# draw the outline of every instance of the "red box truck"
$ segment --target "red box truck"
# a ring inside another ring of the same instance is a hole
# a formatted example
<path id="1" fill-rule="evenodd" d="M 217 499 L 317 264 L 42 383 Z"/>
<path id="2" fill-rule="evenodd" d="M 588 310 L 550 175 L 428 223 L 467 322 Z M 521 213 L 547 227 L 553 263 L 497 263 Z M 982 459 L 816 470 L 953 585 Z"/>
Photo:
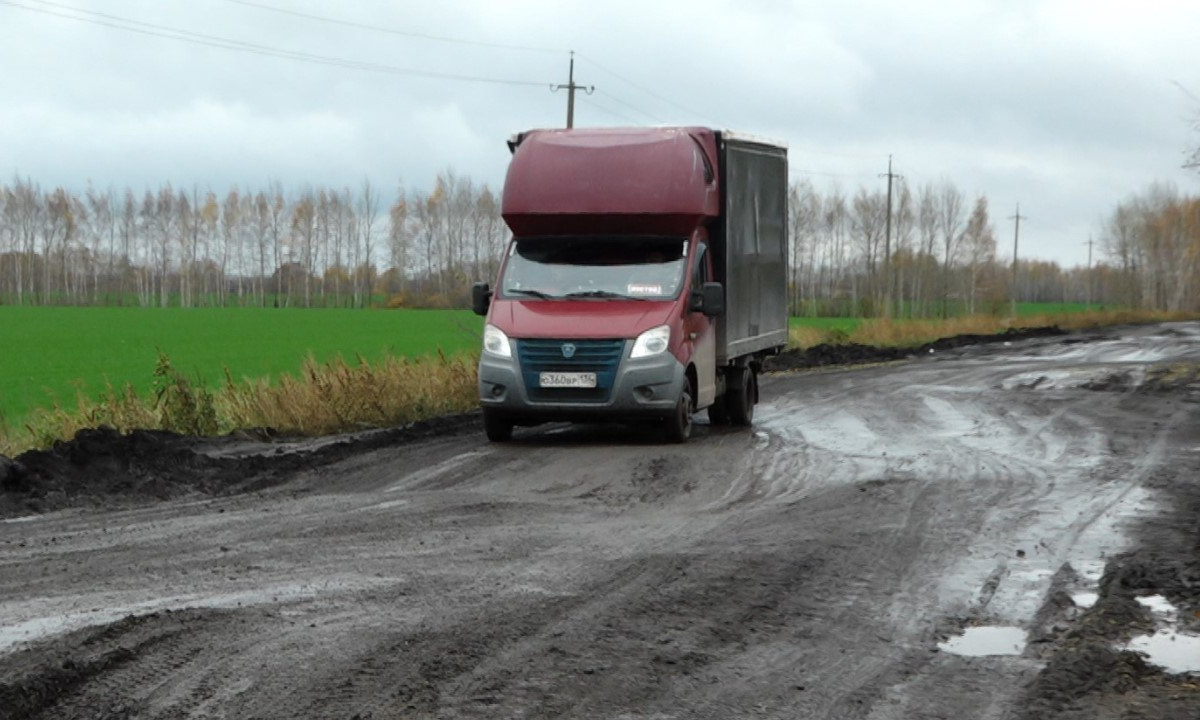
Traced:
<path id="1" fill-rule="evenodd" d="M 787 340 L 786 261 L 787 156 L 783 145 L 736 133 L 696 127 L 535 130 L 516 135 L 509 144 L 513 154 L 503 190 L 502 215 L 512 233 L 494 288 L 480 282 L 473 287 L 474 311 L 486 317 L 478 383 L 486 434 L 493 442 L 510 439 L 513 427 L 555 420 L 636 422 L 646 420 L 661 424 L 669 441 L 683 442 L 691 434 L 693 413 L 706 408 L 712 423 L 750 425 L 758 395 L 757 377 L 764 357 L 785 347 Z"/>

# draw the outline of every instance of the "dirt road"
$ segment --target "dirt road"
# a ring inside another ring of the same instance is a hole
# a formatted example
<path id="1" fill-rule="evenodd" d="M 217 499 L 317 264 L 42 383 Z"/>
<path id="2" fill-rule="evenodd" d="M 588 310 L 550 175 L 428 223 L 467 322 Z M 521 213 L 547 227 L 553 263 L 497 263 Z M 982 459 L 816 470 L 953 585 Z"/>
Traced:
<path id="1" fill-rule="evenodd" d="M 212 460 L 261 478 L 272 461 L 283 469 L 233 495 L 200 495 L 118 509 L 76 508 L 0 521 L 0 718 L 132 717 L 827 718 L 1200 718 L 1200 655 L 1200 550 L 1200 323 L 1170 325 L 964 349 L 877 367 L 769 376 L 753 431 L 699 427 L 689 445 L 665 446 L 638 429 L 556 426 L 520 431 L 512 445 L 488 445 L 471 422 L 431 437 L 396 443 L 367 442 L 335 457 L 283 452 L 248 441 L 192 445 L 200 460 L 158 450 L 166 460 L 139 465 L 138 484 L 152 472 L 186 474 Z M 1124 648 L 1131 643 L 1177 671 L 1171 672 Z M 1170 634 L 1175 656 L 1153 644 Z"/>

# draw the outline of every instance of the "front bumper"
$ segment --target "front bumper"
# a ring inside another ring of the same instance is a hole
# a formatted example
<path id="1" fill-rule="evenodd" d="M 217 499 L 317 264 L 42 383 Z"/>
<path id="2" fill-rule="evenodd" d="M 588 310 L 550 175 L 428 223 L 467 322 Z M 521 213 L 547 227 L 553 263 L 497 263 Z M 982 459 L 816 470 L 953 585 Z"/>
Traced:
<path id="1" fill-rule="evenodd" d="M 673 412 L 686 379 L 685 367 L 669 352 L 650 357 L 634 359 L 629 357 L 632 342 L 626 342 L 608 396 L 602 399 L 570 398 L 570 391 L 565 391 L 557 398 L 553 390 L 539 389 L 534 394 L 529 391 L 519 365 L 519 353 L 505 359 L 483 352 L 479 365 L 478 384 L 481 406 L 518 424 L 533 424 L 554 420 L 585 421 L 630 421 L 665 417 Z"/>

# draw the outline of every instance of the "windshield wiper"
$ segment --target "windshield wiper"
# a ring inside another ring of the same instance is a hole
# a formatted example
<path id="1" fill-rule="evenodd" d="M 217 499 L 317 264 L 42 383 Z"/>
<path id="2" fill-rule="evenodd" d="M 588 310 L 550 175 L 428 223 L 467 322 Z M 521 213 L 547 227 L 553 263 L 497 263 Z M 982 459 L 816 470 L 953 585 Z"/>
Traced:
<path id="1" fill-rule="evenodd" d="M 555 295 L 551 295 L 541 291 L 532 289 L 509 289 L 504 292 L 511 294 L 517 294 L 526 295 L 542 299 L 550 299 L 560 297 Z"/>
<path id="2" fill-rule="evenodd" d="M 568 293 L 562 297 L 571 298 L 593 298 L 616 299 L 644 301 L 648 298 L 634 296 L 603 290 L 590 290 L 588 291 L 581 291 Z"/>

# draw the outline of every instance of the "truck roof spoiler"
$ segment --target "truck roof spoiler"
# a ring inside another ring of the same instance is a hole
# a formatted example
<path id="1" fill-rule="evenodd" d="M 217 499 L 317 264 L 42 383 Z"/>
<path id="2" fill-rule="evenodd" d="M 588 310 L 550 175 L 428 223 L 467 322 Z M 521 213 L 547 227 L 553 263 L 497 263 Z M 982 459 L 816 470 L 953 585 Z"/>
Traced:
<path id="1" fill-rule="evenodd" d="M 789 148 L 786 142 L 746 133 L 725 129 L 717 131 L 720 137 L 738 142 L 761 145 L 785 149 Z M 507 141 L 507 145 L 511 155 L 524 139 L 525 131 L 511 134 Z"/>
<path id="2" fill-rule="evenodd" d="M 746 133 L 724 129 L 717 132 L 721 138 L 745 143 L 756 144 L 786 149 L 789 147 L 786 142 Z"/>

